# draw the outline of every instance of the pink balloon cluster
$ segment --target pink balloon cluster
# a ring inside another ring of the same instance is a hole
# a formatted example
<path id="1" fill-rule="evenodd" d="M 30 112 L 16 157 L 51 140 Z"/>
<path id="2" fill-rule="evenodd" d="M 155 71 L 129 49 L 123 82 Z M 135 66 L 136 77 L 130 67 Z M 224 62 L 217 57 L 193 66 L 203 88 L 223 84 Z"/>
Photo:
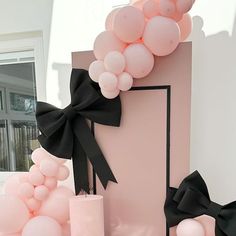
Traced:
<path id="1" fill-rule="evenodd" d="M 6 181 L 4 190 L 5 195 L 0 196 L 0 235 L 3 236 L 7 235 L 38 236 L 70 236 L 69 217 L 69 198 L 74 196 L 74 192 L 66 187 L 60 186 L 58 188 L 58 181 L 62 181 L 68 178 L 69 174 L 69 169 L 63 164 L 67 161 L 51 155 L 42 148 L 37 148 L 32 154 L 32 160 L 34 163 L 29 172 L 25 173 L 17 174 L 11 177 Z"/>
<path id="2" fill-rule="evenodd" d="M 154 64 L 154 56 L 165 56 L 171 54 L 177 47 L 180 42 L 185 40 L 189 35 L 192 28 L 192 20 L 190 16 L 187 12 L 193 7 L 194 0 L 141 0 L 133 3 L 133 5 L 115 9 L 107 16 L 106 23 L 106 30 L 98 35 L 94 43 L 94 54 L 97 60 L 92 63 L 89 68 L 89 74 L 92 80 L 98 83 L 101 89 L 101 92 L 106 98 L 111 99 L 119 95 L 120 91 L 127 91 L 132 87 L 134 78 L 144 78 L 152 71 Z"/>

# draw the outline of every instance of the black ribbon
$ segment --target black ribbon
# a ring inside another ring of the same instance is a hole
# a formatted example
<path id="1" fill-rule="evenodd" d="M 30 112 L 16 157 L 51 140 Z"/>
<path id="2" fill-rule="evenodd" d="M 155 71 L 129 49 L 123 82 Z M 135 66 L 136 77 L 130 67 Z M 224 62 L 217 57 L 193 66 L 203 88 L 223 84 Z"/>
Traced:
<path id="1" fill-rule="evenodd" d="M 87 71 L 82 69 L 73 69 L 71 75 L 70 87 L 71 99 L 71 104 L 64 109 L 60 109 L 47 103 L 41 102 L 37 102 L 36 117 L 39 129 L 42 133 L 38 138 L 41 145 L 50 153 L 60 158 L 71 159 L 72 157 L 73 163 L 76 195 L 82 190 L 89 192 L 88 170 L 87 157 L 92 165 L 95 172 L 99 178 L 105 190 L 109 181 L 117 182 L 94 137 L 87 123 L 86 119 L 100 124 L 112 126 L 120 126 L 121 110 L 121 103 L 119 97 L 109 100 L 103 97 L 99 91 L 99 87 L 90 79 Z"/>
<path id="2" fill-rule="evenodd" d="M 164 208 L 167 221 L 169 227 L 175 226 L 185 219 L 190 218 L 194 218 L 199 216 L 204 215 L 212 216 L 216 221 L 216 225 L 215 230 L 216 236 L 236 236 L 236 202 L 233 202 L 227 205 L 221 206 L 221 205 L 211 201 L 209 195 L 207 187 L 205 182 L 199 173 L 196 171 L 190 175 L 183 180 L 178 189 L 174 188 L 169 188 Z"/>

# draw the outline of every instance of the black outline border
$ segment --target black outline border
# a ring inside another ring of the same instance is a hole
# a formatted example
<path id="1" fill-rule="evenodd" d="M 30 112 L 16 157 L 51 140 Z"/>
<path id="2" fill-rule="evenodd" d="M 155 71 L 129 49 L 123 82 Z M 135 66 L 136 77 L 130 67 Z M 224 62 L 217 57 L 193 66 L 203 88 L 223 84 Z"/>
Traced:
<path id="1" fill-rule="evenodd" d="M 166 129 L 166 195 L 168 190 L 168 189 L 170 186 L 170 158 L 170 145 L 171 139 L 170 135 L 171 129 L 171 86 L 169 85 L 161 85 L 159 86 L 146 86 L 132 87 L 130 91 L 135 91 L 154 90 L 166 90 L 167 94 L 167 103 L 166 112 L 167 116 Z M 96 180 L 96 175 L 94 171 L 93 172 L 93 193 L 95 194 L 97 193 Z M 95 129 L 94 122 L 92 122 L 91 125 L 91 131 L 94 136 L 95 134 Z M 166 223 L 166 236 L 169 236 L 170 233 L 168 225 Z"/>

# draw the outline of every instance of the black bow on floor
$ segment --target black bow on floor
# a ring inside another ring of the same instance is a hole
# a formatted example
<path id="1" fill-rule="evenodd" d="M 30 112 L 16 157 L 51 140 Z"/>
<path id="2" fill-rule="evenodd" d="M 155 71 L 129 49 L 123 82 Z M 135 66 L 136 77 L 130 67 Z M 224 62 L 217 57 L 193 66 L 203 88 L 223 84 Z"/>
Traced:
<path id="1" fill-rule="evenodd" d="M 164 209 L 167 220 L 169 227 L 175 226 L 185 219 L 190 218 L 194 218 L 198 216 L 204 215 L 212 216 L 216 221 L 216 226 L 215 230 L 216 236 L 236 236 L 236 202 L 233 202 L 227 205 L 223 206 L 211 201 L 209 195 L 208 190 L 206 184 L 200 174 L 196 171 L 190 175 L 183 180 L 178 189 L 174 188 L 169 188 L 169 191 L 168 191 Z"/>
<path id="2" fill-rule="evenodd" d="M 112 172 L 87 124 L 86 119 L 100 124 L 112 126 L 119 126 L 121 115 L 121 103 L 119 97 L 109 100 L 102 96 L 97 85 L 91 81 L 87 71 L 82 69 L 72 69 L 70 86 L 71 98 L 71 104 L 64 109 L 60 109 L 47 103 L 41 102 L 37 102 L 36 118 L 41 134 L 38 139 L 42 146 L 44 148 L 50 153 L 60 158 L 73 159 L 73 164 L 76 194 L 83 190 L 89 193 L 88 169 L 87 162 L 87 157 L 92 165 L 95 172 L 99 178 L 105 189 L 109 181 L 117 182 L 115 177 Z"/>

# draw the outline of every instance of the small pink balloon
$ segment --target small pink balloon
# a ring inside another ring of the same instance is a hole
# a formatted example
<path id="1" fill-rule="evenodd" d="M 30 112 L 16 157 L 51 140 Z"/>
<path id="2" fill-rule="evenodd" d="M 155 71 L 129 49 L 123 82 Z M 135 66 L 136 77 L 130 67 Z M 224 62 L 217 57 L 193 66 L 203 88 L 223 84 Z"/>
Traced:
<path id="1" fill-rule="evenodd" d="M 61 186 L 51 192 L 46 200 L 42 202 L 42 205 L 38 213 L 40 215 L 46 215 L 53 218 L 54 219 L 61 224 L 65 224 L 69 219 L 69 200 L 74 194 L 71 190 L 65 187 Z"/>
<path id="2" fill-rule="evenodd" d="M 95 40 L 94 45 L 94 53 L 95 57 L 99 60 L 103 60 L 107 53 L 111 51 L 118 51 L 123 52 L 126 46 L 126 44 L 119 39 L 113 32 L 114 31 L 105 31 L 101 33 L 100 33 Z"/>
<path id="3" fill-rule="evenodd" d="M 53 177 L 57 175 L 59 168 L 59 164 L 52 160 L 44 160 L 42 161 L 41 162 L 39 168 L 42 174 L 48 177 Z"/>
<path id="4" fill-rule="evenodd" d="M 46 177 L 44 183 L 45 186 L 50 190 L 52 190 L 56 188 L 58 183 L 57 184 L 57 179 L 54 177 Z"/>
<path id="5" fill-rule="evenodd" d="M 125 67 L 125 58 L 123 54 L 117 51 L 114 51 L 110 52 L 105 56 L 104 63 L 106 70 L 117 75 L 118 75 L 124 71 Z"/>
<path id="6" fill-rule="evenodd" d="M 23 227 L 29 219 L 29 211 L 27 207 L 23 201 L 17 197 L 16 196 L 6 195 L 1 195 L 0 198 L 0 232 L 3 233 L 7 234 L 8 233 L 12 233 L 21 231 Z"/>
<path id="7" fill-rule="evenodd" d="M 181 13 L 176 10 L 173 14 L 174 15 L 172 15 L 169 17 L 177 22 L 179 22 L 183 17 L 183 13 Z"/>
<path id="8" fill-rule="evenodd" d="M 171 16 L 174 14 L 176 9 L 175 4 L 173 1 L 169 0 L 160 0 L 159 3 L 159 11 L 162 16 L 170 17 Z"/>
<path id="9" fill-rule="evenodd" d="M 177 47 L 180 41 L 180 30 L 178 24 L 172 19 L 168 19 L 170 18 L 160 16 L 156 16 L 151 19 L 147 24 L 144 33 L 143 37 L 144 43 L 151 51 L 154 55 L 161 56 L 165 56 L 171 54 Z"/>
<path id="10" fill-rule="evenodd" d="M 119 89 L 116 89 L 112 91 L 109 91 L 101 89 L 101 92 L 104 97 L 108 99 L 113 99 L 119 95 L 120 91 Z"/>
<path id="11" fill-rule="evenodd" d="M 45 200 L 48 196 L 49 194 L 49 190 L 46 186 L 42 185 L 41 186 L 37 186 L 34 191 L 34 198 L 37 200 L 41 201 Z"/>
<path id="12" fill-rule="evenodd" d="M 34 198 L 31 198 L 26 200 L 26 204 L 28 207 L 30 211 L 38 211 L 40 209 L 41 203 L 40 201 Z"/>
<path id="13" fill-rule="evenodd" d="M 186 219 L 179 223 L 176 230 L 177 236 L 205 236 L 205 232 L 203 226 L 197 221 L 193 219 Z"/>
<path id="14" fill-rule="evenodd" d="M 132 6 L 128 6 L 121 8 L 117 13 L 114 19 L 113 29 L 118 38 L 119 38 L 123 41 L 129 43 L 134 42 L 139 39 L 142 35 L 144 30 L 145 24 L 145 18 L 141 10 L 138 9 Z"/>
<path id="15" fill-rule="evenodd" d="M 31 198 L 33 196 L 34 192 L 34 186 L 32 184 L 28 183 L 22 183 L 20 185 L 19 184 L 18 193 L 21 197 L 26 198 Z"/>
<path id="16" fill-rule="evenodd" d="M 67 224 L 62 225 L 62 228 L 63 234 L 61 235 L 66 236 L 71 236 L 71 227 L 69 223 L 65 223 Z"/>
<path id="17" fill-rule="evenodd" d="M 177 11 L 183 14 L 186 13 L 191 10 L 192 7 L 195 1 L 196 0 L 177 0 L 176 3 L 176 5 Z"/>
<path id="18" fill-rule="evenodd" d="M 146 76 L 150 73 L 153 68 L 154 64 L 154 57 L 150 51 L 142 44 L 140 43 L 135 43 L 137 44 L 132 44 L 128 46 L 124 52 L 124 55 L 126 59 L 126 72 L 128 72 L 134 78 L 142 78 Z"/>
<path id="19" fill-rule="evenodd" d="M 61 158 L 55 156 L 50 154 L 49 158 L 50 156 L 50 160 L 51 159 L 59 164 L 63 164 L 67 162 L 67 159 Z"/>
<path id="20" fill-rule="evenodd" d="M 97 61 L 92 62 L 89 67 L 89 75 L 91 79 L 95 82 L 98 82 L 100 74 L 101 75 L 104 71 L 105 73 L 105 69 L 104 62 L 100 60 L 95 60 Z"/>
<path id="21" fill-rule="evenodd" d="M 44 179 L 45 179 L 43 175 L 40 171 L 36 171 L 36 170 L 32 172 L 29 172 L 29 178 L 28 176 L 29 181 L 32 185 L 37 186 L 42 185 L 44 183 Z"/>
<path id="22" fill-rule="evenodd" d="M 134 7 L 139 8 L 137 9 L 143 10 L 143 6 L 146 1 L 147 0 L 140 0 L 138 1 L 133 1 L 133 3 L 131 5 Z"/>
<path id="23" fill-rule="evenodd" d="M 118 88 L 122 91 L 127 91 L 131 88 L 133 84 L 133 80 L 132 76 L 128 73 L 126 72 L 121 73 L 118 77 Z"/>
<path id="24" fill-rule="evenodd" d="M 191 14 L 186 13 L 185 15 L 184 13 L 182 20 L 178 22 L 178 23 L 180 30 L 181 36 L 181 40 L 182 42 L 186 40 L 190 34 L 192 30 L 192 19 L 190 15 Z"/>
<path id="25" fill-rule="evenodd" d="M 57 179 L 61 181 L 62 181 L 66 180 L 69 176 L 70 175 L 70 171 L 68 167 L 63 165 L 64 166 L 59 167 L 59 170 L 57 175 Z"/>
<path id="26" fill-rule="evenodd" d="M 29 172 L 39 171 L 39 170 L 38 166 L 34 164 L 34 165 L 31 166 L 29 170 Z"/>
<path id="27" fill-rule="evenodd" d="M 113 91 L 117 88 L 118 82 L 117 76 L 114 74 L 110 72 L 106 72 L 102 73 L 99 77 L 99 85 L 101 88 L 102 89 L 108 91 Z"/>
<path id="28" fill-rule="evenodd" d="M 153 0 L 149 0 L 145 2 L 143 6 L 143 10 L 145 17 L 149 19 L 155 16 L 159 15 L 159 5 L 157 1 Z"/>
<path id="29" fill-rule="evenodd" d="M 108 15 L 106 19 L 105 26 L 107 31 L 108 30 L 113 30 L 113 24 L 114 18 L 117 13 L 121 8 L 115 8 L 117 9 L 113 9 Z"/>
<path id="30" fill-rule="evenodd" d="M 25 226 L 22 232 L 22 236 L 63 236 L 62 233 L 62 229 L 58 222 L 51 218 L 47 216 L 38 216 L 33 218 L 25 225 Z"/>
<path id="31" fill-rule="evenodd" d="M 41 148 L 38 148 L 34 150 L 32 154 L 31 158 L 34 163 L 34 164 L 39 165 L 40 163 L 43 159 L 47 159 L 49 155 L 47 151 L 45 149 Z"/>

